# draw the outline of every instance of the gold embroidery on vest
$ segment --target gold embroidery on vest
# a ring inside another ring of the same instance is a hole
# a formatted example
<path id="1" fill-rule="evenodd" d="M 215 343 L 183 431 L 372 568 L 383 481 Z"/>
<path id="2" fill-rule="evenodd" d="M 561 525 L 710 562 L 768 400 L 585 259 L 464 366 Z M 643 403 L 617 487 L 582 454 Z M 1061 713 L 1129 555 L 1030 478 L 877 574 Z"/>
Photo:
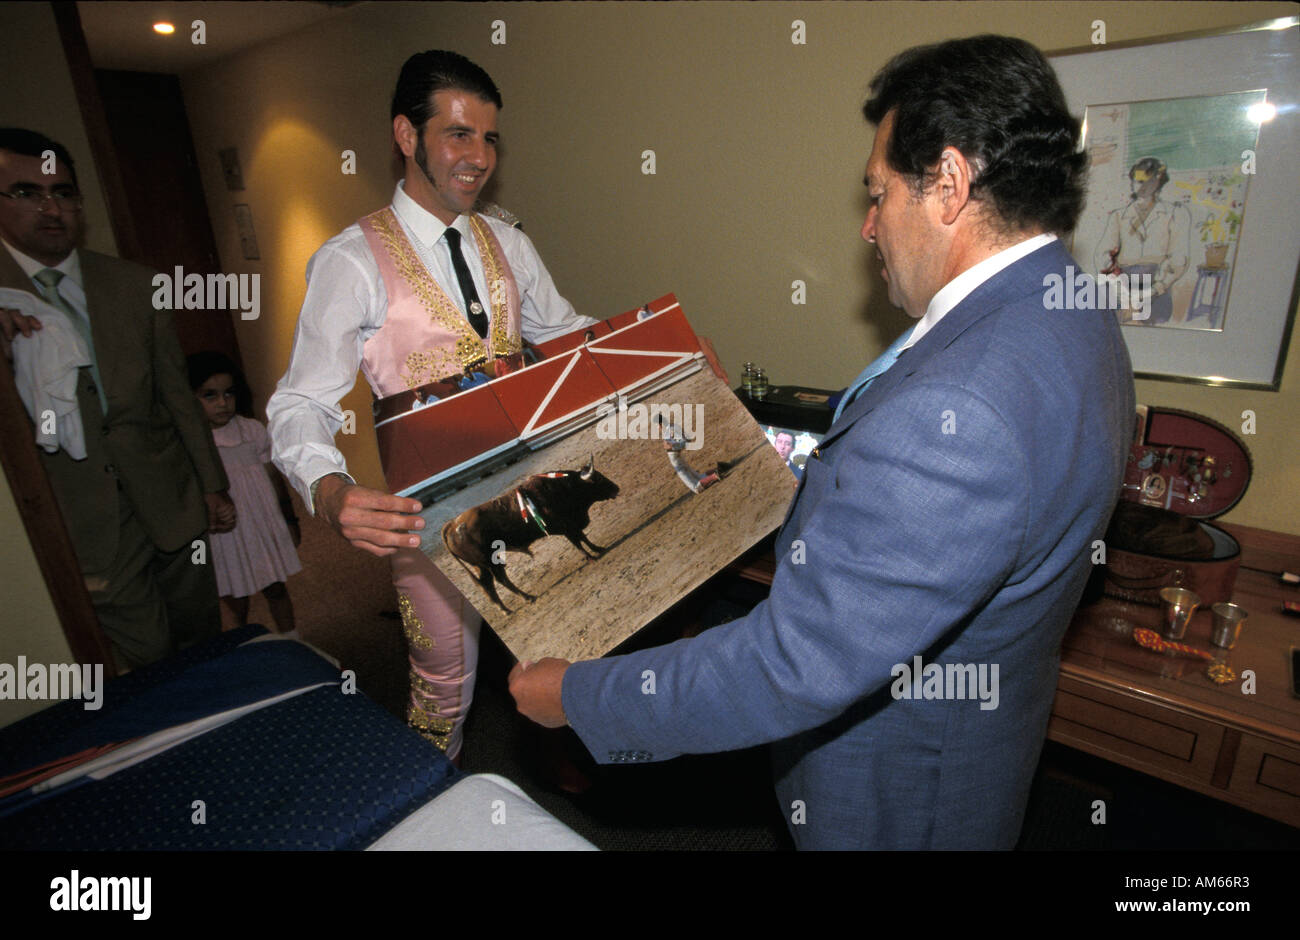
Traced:
<path id="1" fill-rule="evenodd" d="M 413 352 L 403 361 L 407 371 L 401 376 L 409 389 L 461 373 L 465 367 L 485 357 L 488 350 L 452 302 L 435 282 L 401 229 L 391 208 L 386 208 L 368 217 L 399 273 L 434 322 L 456 336 L 454 352 L 438 347 Z"/>
<path id="2" fill-rule="evenodd" d="M 494 356 L 508 356 L 522 351 L 522 343 L 519 334 L 509 334 L 510 327 L 506 283 L 501 261 L 497 256 L 486 223 L 477 215 L 470 215 L 470 223 L 478 245 L 490 296 L 489 300 L 493 311 L 489 333 L 489 338 Z"/>
<path id="3" fill-rule="evenodd" d="M 488 346 L 476 334 L 452 301 L 436 282 L 421 261 L 401 228 L 391 207 L 369 215 L 368 220 L 384 245 L 397 270 L 434 322 L 456 336 L 454 351 L 439 347 L 413 351 L 405 358 L 402 378 L 408 388 L 414 388 L 455 375 L 489 356 Z M 510 355 L 522 351 L 521 337 L 509 331 L 509 315 L 503 263 L 497 254 L 485 224 L 476 214 L 469 217 L 489 288 L 492 311 L 489 339 L 493 356 Z"/>

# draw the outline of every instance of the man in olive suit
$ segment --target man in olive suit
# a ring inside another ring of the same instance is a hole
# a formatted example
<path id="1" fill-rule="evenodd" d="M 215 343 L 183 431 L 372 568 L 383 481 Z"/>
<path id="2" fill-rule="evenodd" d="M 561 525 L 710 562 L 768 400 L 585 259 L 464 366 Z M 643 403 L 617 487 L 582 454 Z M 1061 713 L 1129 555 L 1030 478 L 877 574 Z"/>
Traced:
<path id="1" fill-rule="evenodd" d="M 0 139 L 0 287 L 28 292 L 65 315 L 86 341 L 92 365 L 79 369 L 76 394 L 87 456 L 76 460 L 63 449 L 41 455 L 102 627 L 111 641 L 119 668 L 141 666 L 221 631 L 215 579 L 206 551 L 196 544 L 210 527 L 219 532 L 234 527 L 234 507 L 226 495 L 227 481 L 209 430 L 185 374 L 183 359 L 169 312 L 153 309 L 153 272 L 137 264 L 77 248 L 85 225 L 73 161 L 61 145 L 33 131 L 3 128 Z M 5 344 L 30 342 L 41 322 L 12 308 L 0 315 Z"/>

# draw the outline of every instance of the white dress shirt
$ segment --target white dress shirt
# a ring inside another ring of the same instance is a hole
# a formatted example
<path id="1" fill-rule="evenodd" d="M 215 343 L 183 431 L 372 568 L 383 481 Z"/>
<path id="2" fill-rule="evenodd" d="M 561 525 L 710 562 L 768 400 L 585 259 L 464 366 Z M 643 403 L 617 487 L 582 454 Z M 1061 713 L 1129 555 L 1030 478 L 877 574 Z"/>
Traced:
<path id="1" fill-rule="evenodd" d="M 333 442 L 345 419 L 338 403 L 354 386 L 366 340 L 383 326 L 388 308 L 386 289 L 377 264 L 359 225 L 354 223 L 321 246 L 307 265 L 307 289 L 296 328 L 289 366 L 266 408 L 275 464 L 297 489 L 311 510 L 310 485 L 325 475 L 346 470 L 345 461 Z M 528 236 L 495 217 L 483 216 L 503 249 L 518 287 L 522 337 L 537 344 L 596 322 L 592 318 L 579 316 L 559 292 Z M 444 235 L 447 226 L 408 196 L 399 181 L 391 204 L 398 220 L 425 267 L 463 315 L 465 308 Z M 463 253 L 481 299 L 491 297 L 467 215 L 459 215 L 452 225 L 462 234 Z"/>
<path id="2" fill-rule="evenodd" d="M 1007 267 L 1055 240 L 1056 235 L 1044 233 L 1031 237 L 997 253 L 971 267 L 949 282 L 935 294 L 907 343 L 902 346 L 901 351 L 905 351 L 913 346 L 949 312 L 979 286 Z"/>

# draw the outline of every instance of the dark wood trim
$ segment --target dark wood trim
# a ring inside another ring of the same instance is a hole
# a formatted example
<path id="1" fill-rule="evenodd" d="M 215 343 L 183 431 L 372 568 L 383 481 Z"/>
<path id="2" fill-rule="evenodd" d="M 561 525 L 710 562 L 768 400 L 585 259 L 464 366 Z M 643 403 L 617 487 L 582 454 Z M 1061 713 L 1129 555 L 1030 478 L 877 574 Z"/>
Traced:
<path id="1" fill-rule="evenodd" d="M 107 121 L 100 99 L 86 41 L 75 2 L 51 2 L 51 6 L 56 20 L 75 93 L 92 152 L 99 182 L 104 193 L 119 256 L 130 260 L 141 261 L 142 250 Z"/>
<path id="2" fill-rule="evenodd" d="M 1231 781 L 1232 772 L 1236 761 L 1242 738 L 1242 733 L 1234 728 L 1227 728 L 1211 779 L 1211 785 L 1220 789 L 1227 789 Z"/>
<path id="3" fill-rule="evenodd" d="M 1241 544 L 1242 551 L 1241 562 L 1243 566 L 1269 572 L 1287 571 L 1300 573 L 1300 536 L 1236 524 L 1214 522 L 1213 524 L 1225 530 Z"/>
<path id="4" fill-rule="evenodd" d="M 34 430 L 17 391 L 8 358 L 0 354 L 0 459 L 35 557 L 74 658 L 80 663 L 102 663 L 109 678 L 117 674 L 111 648 L 101 629 L 82 576 L 78 560 L 50 483 L 34 443 Z"/>

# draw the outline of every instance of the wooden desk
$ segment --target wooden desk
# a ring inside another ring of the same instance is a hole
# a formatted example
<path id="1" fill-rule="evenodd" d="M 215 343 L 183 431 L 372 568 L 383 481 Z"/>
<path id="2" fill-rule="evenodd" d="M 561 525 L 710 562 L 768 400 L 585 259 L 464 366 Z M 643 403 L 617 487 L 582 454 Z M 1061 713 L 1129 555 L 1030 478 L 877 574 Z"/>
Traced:
<path id="1" fill-rule="evenodd" d="M 1282 599 L 1300 600 L 1300 589 L 1281 585 L 1275 575 L 1251 569 L 1300 571 L 1300 537 L 1226 524 L 1221 526 L 1242 543 L 1242 565 L 1232 597 L 1250 616 L 1227 660 L 1239 676 L 1235 682 L 1219 687 L 1207 677 L 1205 660 L 1160 655 L 1137 646 L 1130 636 L 1134 625 L 1161 629 L 1161 609 L 1107 599 L 1080 608 L 1064 639 L 1057 696 L 1047 734 L 1050 739 L 1300 828 L 1300 700 L 1290 694 L 1288 648 L 1300 645 L 1300 619 L 1281 614 Z M 770 586 L 775 566 L 770 544 L 765 543 L 732 565 L 733 573 Z M 1209 649 L 1211 613 L 1198 610 L 1183 641 Z M 1246 670 L 1254 672 L 1254 692 L 1242 691 Z"/>
<path id="2" fill-rule="evenodd" d="M 1282 599 L 1300 599 L 1300 590 L 1280 584 L 1276 576 L 1251 569 L 1300 571 L 1300 538 L 1241 526 L 1223 525 L 1242 545 L 1242 567 L 1232 598 L 1250 614 L 1236 646 L 1226 657 L 1239 678 L 1221 686 L 1208 679 L 1205 660 L 1159 654 L 1137 646 L 1130 636 L 1134 625 L 1161 630 L 1161 609 L 1107 599 L 1080 608 L 1064 639 L 1058 690 L 1047 735 L 1050 739 L 1300 828 L 1300 700 L 1290 694 L 1288 648 L 1300 645 L 1300 620 L 1281 613 Z M 1209 649 L 1211 613 L 1197 611 L 1183 642 Z M 1254 672 L 1252 692 L 1248 672 Z"/>

